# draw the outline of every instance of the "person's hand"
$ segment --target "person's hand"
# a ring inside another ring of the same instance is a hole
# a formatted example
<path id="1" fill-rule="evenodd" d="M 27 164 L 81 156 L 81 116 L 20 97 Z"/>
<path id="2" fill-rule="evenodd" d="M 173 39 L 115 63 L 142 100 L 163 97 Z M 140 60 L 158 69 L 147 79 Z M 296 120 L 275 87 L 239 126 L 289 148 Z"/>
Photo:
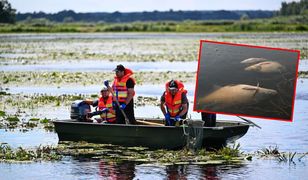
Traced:
<path id="1" fill-rule="evenodd" d="M 91 113 L 87 113 L 87 118 L 92 118 L 93 116 L 93 114 Z"/>
<path id="2" fill-rule="evenodd" d="M 104 80 L 104 85 L 107 87 L 109 87 L 109 81 L 108 80 Z"/>
<path id="3" fill-rule="evenodd" d="M 165 114 L 165 118 L 168 122 L 170 119 L 170 114 L 168 113 Z"/>
<path id="4" fill-rule="evenodd" d="M 166 126 L 171 126 L 171 123 L 170 114 L 168 113 L 165 114 Z"/>
<path id="5" fill-rule="evenodd" d="M 94 119 L 98 122 L 96 123 L 101 123 L 103 120 L 100 118 L 96 118 L 98 119 Z"/>
<path id="6" fill-rule="evenodd" d="M 176 121 L 180 121 L 181 120 L 180 116 L 177 116 L 173 119 Z"/>
<path id="7" fill-rule="evenodd" d="M 109 108 L 105 108 L 100 111 L 104 112 L 108 112 L 109 110 Z"/>
<path id="8" fill-rule="evenodd" d="M 126 104 L 121 104 L 120 107 L 120 109 L 124 110 L 126 108 Z"/>

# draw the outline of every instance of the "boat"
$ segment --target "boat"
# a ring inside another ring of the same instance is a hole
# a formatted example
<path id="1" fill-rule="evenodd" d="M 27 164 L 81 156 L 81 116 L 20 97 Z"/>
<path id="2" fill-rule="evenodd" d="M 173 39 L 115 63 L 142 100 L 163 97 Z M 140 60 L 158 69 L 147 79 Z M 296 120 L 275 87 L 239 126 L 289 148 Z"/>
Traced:
<path id="1" fill-rule="evenodd" d="M 136 118 L 138 124 L 134 125 L 128 124 L 108 124 L 89 122 L 82 122 L 70 119 L 66 120 L 57 120 L 53 121 L 56 131 L 58 135 L 59 141 L 85 141 L 93 143 L 111 144 L 125 146 L 138 146 L 147 147 L 151 149 L 181 149 L 187 145 L 187 132 L 188 127 L 186 125 L 178 126 L 163 126 L 163 119 L 140 118 Z M 251 124 L 245 122 L 226 120 L 217 120 L 215 127 L 197 127 L 202 131 L 201 147 L 208 148 L 218 148 L 224 146 L 229 142 L 233 142 L 246 134 Z"/>

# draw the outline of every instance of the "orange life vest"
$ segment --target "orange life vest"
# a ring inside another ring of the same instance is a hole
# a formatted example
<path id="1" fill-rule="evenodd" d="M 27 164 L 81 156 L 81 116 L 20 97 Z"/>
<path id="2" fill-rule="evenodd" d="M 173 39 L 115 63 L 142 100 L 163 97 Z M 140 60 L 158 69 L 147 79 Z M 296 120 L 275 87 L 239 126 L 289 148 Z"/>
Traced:
<path id="1" fill-rule="evenodd" d="M 113 89 L 116 97 L 117 97 L 119 102 L 126 102 L 126 99 L 128 95 L 128 90 L 126 86 L 126 83 L 129 78 L 131 78 L 135 84 L 135 80 L 131 77 L 133 73 L 132 70 L 126 68 L 124 72 L 124 76 L 122 78 L 118 78 L 116 75 L 114 78 Z"/>
<path id="2" fill-rule="evenodd" d="M 99 98 L 98 105 L 99 110 L 101 110 L 105 108 L 109 108 L 109 110 L 108 112 L 101 114 L 101 118 L 106 121 L 110 123 L 115 123 L 116 121 L 116 116 L 114 111 L 113 111 L 114 113 L 109 112 L 111 111 L 110 110 L 113 110 L 112 102 L 113 99 L 112 96 L 109 96 L 106 103 L 104 102 L 104 98 L 102 97 Z"/>
<path id="3" fill-rule="evenodd" d="M 165 97 L 165 104 L 167 107 L 167 109 L 171 117 L 173 117 L 177 116 L 180 112 L 180 110 L 182 106 L 182 93 L 187 93 L 187 90 L 184 89 L 184 86 L 182 82 L 175 80 L 178 86 L 178 91 L 173 97 L 169 90 L 169 83 L 170 82 L 166 83 L 166 90 L 164 95 Z"/>

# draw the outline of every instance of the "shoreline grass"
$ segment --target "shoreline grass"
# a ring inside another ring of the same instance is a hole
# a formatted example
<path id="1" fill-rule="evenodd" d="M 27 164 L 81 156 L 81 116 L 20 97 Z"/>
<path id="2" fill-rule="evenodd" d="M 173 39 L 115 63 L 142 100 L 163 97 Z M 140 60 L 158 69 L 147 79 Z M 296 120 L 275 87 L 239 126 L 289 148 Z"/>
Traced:
<path id="1" fill-rule="evenodd" d="M 81 32 L 86 32 L 90 33 L 97 32 L 308 32 L 308 25 L 307 23 L 308 15 L 299 15 L 297 16 L 289 16 L 285 17 L 281 16 L 266 19 L 226 20 L 220 20 L 194 21 L 190 20 L 182 21 L 139 21 L 128 23 L 111 23 L 97 22 L 99 23 L 77 22 L 66 23 L 52 22 L 44 18 L 38 19 L 33 19 L 30 21 L 21 21 L 14 24 L 0 24 L 0 33 L 22 33 L 26 32 L 47 33 L 70 32 L 72 33 Z"/>

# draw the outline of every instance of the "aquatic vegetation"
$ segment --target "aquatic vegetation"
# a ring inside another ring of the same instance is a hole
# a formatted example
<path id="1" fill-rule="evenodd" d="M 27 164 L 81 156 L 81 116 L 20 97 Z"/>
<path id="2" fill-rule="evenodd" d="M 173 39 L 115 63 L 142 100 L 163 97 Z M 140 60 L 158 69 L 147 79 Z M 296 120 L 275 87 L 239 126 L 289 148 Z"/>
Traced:
<path id="1" fill-rule="evenodd" d="M 19 122 L 20 121 L 18 117 L 14 116 L 9 116 L 5 118 L 7 119 L 6 120 L 11 123 L 15 122 Z"/>
<path id="2" fill-rule="evenodd" d="M 31 128 L 31 129 L 38 126 L 38 123 L 29 121 L 26 123 L 26 128 Z"/>
<path id="3" fill-rule="evenodd" d="M 224 159 L 230 159 L 232 157 L 237 157 L 241 155 L 240 148 L 240 144 L 233 144 L 233 146 L 231 147 L 224 147 L 218 150 L 217 153 L 217 154 L 225 156 L 224 157 Z"/>
<path id="4" fill-rule="evenodd" d="M 0 119 L 0 124 L 2 128 L 7 129 L 7 128 L 11 130 L 13 129 L 17 129 L 17 128 L 24 132 L 29 130 L 35 128 L 35 127 L 42 128 L 46 129 L 48 131 L 52 131 L 54 130 L 54 126 L 50 119 L 44 118 L 42 119 L 35 117 L 25 119 L 25 118 L 22 119 L 20 118 L 24 112 L 20 112 L 20 108 L 19 111 L 14 115 L 6 115 L 7 114 L 3 111 L 1 111 L 5 114 Z"/>
<path id="5" fill-rule="evenodd" d="M 31 109 L 36 108 L 41 106 L 50 105 L 57 106 L 57 102 L 63 105 L 68 105 L 72 102 L 76 100 L 84 99 L 89 98 L 87 95 L 80 95 L 82 94 L 76 95 L 65 95 L 67 94 L 56 96 L 58 95 L 53 96 L 51 95 L 41 94 L 25 95 L 19 94 L 15 94 L 4 98 L 3 99 L 6 105 L 6 107 L 10 107 L 10 106 L 21 109 Z M 17 98 L 21 100 L 17 102 L 13 99 Z"/>
<path id="6" fill-rule="evenodd" d="M 303 78 L 308 78 L 308 71 L 299 71 L 298 73 L 298 77 Z"/>
<path id="7" fill-rule="evenodd" d="M 86 157 L 96 159 L 105 159 L 118 162 L 121 161 L 132 161 L 140 163 L 148 162 L 165 164 L 166 163 L 177 164 L 181 164 L 185 163 L 190 164 L 211 164 L 240 163 L 244 161 L 245 159 L 239 151 L 239 145 L 235 147 L 226 147 L 221 151 L 207 151 L 203 149 L 195 151 L 191 151 L 187 149 L 177 150 L 166 150 L 162 149 L 156 150 L 151 150 L 147 148 L 143 147 L 124 147 L 116 145 L 104 144 L 96 144 L 84 142 L 61 142 L 58 146 L 58 152 L 63 155 L 69 155 L 77 157 Z"/>
<path id="8" fill-rule="evenodd" d="M 43 122 L 44 129 L 48 131 L 53 131 L 54 130 L 54 126 L 53 123 L 48 120 L 48 122 Z"/>
<path id="9" fill-rule="evenodd" d="M 45 118 L 41 120 L 40 119 L 40 123 L 46 124 L 50 122 L 50 119 Z"/>
<path id="10" fill-rule="evenodd" d="M 35 94 L 31 95 L 16 94 L 9 96 L 8 96 L 2 99 L 5 103 L 6 108 L 8 108 L 12 107 L 20 109 L 32 109 L 48 105 L 52 107 L 61 106 L 66 106 L 66 107 L 70 106 L 72 102 L 76 100 L 91 99 L 97 99 L 95 98 L 91 98 L 94 96 L 92 95 L 88 95 L 84 94 L 74 95 L 67 94 L 59 95 Z M 153 105 L 158 105 L 159 103 L 158 99 L 155 97 L 138 96 L 135 101 L 136 105 L 136 106 Z M 21 101 L 19 101 L 17 102 L 13 100 L 17 98 Z M 12 116 L 11 119 L 13 118 Z M 35 120 L 30 120 L 33 121 Z"/>
<path id="11" fill-rule="evenodd" d="M 283 153 L 279 153 L 278 158 L 279 161 L 284 162 L 295 162 L 293 161 L 294 159 L 295 154 L 296 156 L 296 152 L 292 153 L 294 152 L 290 152 L 286 154 L 285 153 L 281 154 Z"/>
<path id="12" fill-rule="evenodd" d="M 160 103 L 159 99 L 156 97 L 151 97 L 137 96 L 135 103 L 136 106 L 152 105 L 158 106 Z"/>
<path id="13" fill-rule="evenodd" d="M 197 61 L 198 50 L 199 46 L 199 40 L 203 38 L 220 41 L 226 41 L 235 43 L 250 44 L 275 47 L 297 49 L 301 51 L 301 59 L 307 59 L 308 55 L 307 40 L 305 33 L 251 33 L 248 37 L 246 34 L 234 33 L 214 33 L 205 35 L 199 34 L 180 35 L 184 38 L 179 38 L 171 36 L 164 38 L 154 38 L 151 33 L 146 40 L 137 38 L 135 39 L 116 38 L 106 39 L 101 39 L 102 34 L 90 34 L 85 38 L 79 38 L 84 35 L 80 34 L 73 35 L 69 34 L 56 35 L 62 38 L 52 38 L 44 39 L 44 35 L 38 37 L 38 39 L 26 38 L 14 38 L 14 34 L 9 38 L 0 39 L 1 64 L 18 64 L 22 65 L 37 64 L 56 64 L 60 62 L 71 62 L 75 61 L 79 62 L 88 60 L 116 62 L 149 62 L 168 61 L 170 62 L 177 61 L 181 62 L 186 61 Z M 10 83 L 10 79 L 3 79 L 3 82 Z M 92 38 L 97 36 L 99 38 Z M 139 36 L 137 35 L 130 36 Z"/>
<path id="14" fill-rule="evenodd" d="M 107 72 L 98 72 L 92 73 L 80 72 L 40 72 L 32 71 L 30 72 L 6 72 L 0 73 L 0 82 L 7 85 L 5 86 L 16 85 L 56 85 L 60 87 L 70 85 L 84 86 L 96 84 L 102 84 L 102 79 L 107 79 L 112 80 L 114 75 L 113 73 Z M 134 73 L 134 77 L 137 81 L 137 85 L 144 84 L 163 84 L 167 81 L 171 79 L 177 79 L 180 75 L 182 76 L 181 81 L 186 82 L 193 82 L 195 78 L 195 72 L 153 72 L 138 72 Z M 53 73 L 57 74 L 56 76 L 52 76 Z M 152 78 L 154 77 L 160 77 L 158 78 Z M 31 78 L 31 81 L 27 80 Z M 18 77 L 15 76 L 18 75 Z"/>
<path id="15" fill-rule="evenodd" d="M 84 59 L 115 61 L 140 61 L 144 62 L 161 61 L 172 61 L 176 60 L 183 61 L 193 61 L 197 60 L 197 49 L 193 48 L 198 46 L 198 41 L 192 42 L 186 39 L 177 39 L 178 45 L 173 40 L 165 39 L 153 39 L 151 38 L 146 41 L 137 39 L 112 39 L 111 41 L 105 40 L 104 41 L 93 39 L 69 39 L 61 39 L 48 41 L 42 40 L 41 42 L 27 39 L 32 43 L 22 43 L 25 41 L 17 42 L 3 42 L 4 44 L 1 49 L 7 54 L 14 53 L 15 49 L 19 49 L 18 55 L 14 56 L 7 55 L 5 59 L 15 60 L 15 63 L 22 64 L 38 64 L 47 63 L 51 61 L 74 60 L 86 60 Z M 36 54 L 37 56 L 28 57 L 28 54 Z M 174 51 L 177 47 L 181 49 L 181 51 Z M 134 48 L 134 52 L 130 50 Z"/>
<path id="16" fill-rule="evenodd" d="M 30 118 L 29 121 L 39 121 L 41 119 L 37 118 Z"/>
<path id="17" fill-rule="evenodd" d="M 256 154 L 260 156 L 261 158 L 265 158 L 269 159 L 273 158 L 279 162 L 290 163 L 288 164 L 292 163 L 295 164 L 295 159 L 296 157 L 299 162 L 306 156 L 307 153 L 288 152 L 281 152 L 279 151 L 277 146 L 273 147 L 270 146 L 269 148 L 264 148 L 256 152 Z"/>
<path id="18" fill-rule="evenodd" d="M 49 146 L 40 146 L 36 148 L 32 149 L 25 149 L 21 147 L 19 147 L 16 149 L 14 149 L 7 144 L 1 142 L 0 147 L 0 162 L 18 162 L 27 161 L 25 162 L 34 161 L 46 161 L 59 160 L 63 157 L 61 155 L 57 154 L 56 148 Z"/>
<path id="19" fill-rule="evenodd" d="M 277 146 L 273 147 L 269 146 L 268 148 L 264 148 L 260 150 L 257 151 L 257 155 L 258 153 L 259 155 L 264 157 L 265 156 L 276 156 L 280 154 L 280 153 Z"/>
<path id="20" fill-rule="evenodd" d="M 5 111 L 0 111 L 0 117 L 2 117 L 6 116 L 6 115 Z"/>
<path id="21" fill-rule="evenodd" d="M 9 93 L 4 91 L 0 91 L 0 96 L 12 95 Z M 5 84 L 6 84 L 4 80 L 3 82 Z"/>

